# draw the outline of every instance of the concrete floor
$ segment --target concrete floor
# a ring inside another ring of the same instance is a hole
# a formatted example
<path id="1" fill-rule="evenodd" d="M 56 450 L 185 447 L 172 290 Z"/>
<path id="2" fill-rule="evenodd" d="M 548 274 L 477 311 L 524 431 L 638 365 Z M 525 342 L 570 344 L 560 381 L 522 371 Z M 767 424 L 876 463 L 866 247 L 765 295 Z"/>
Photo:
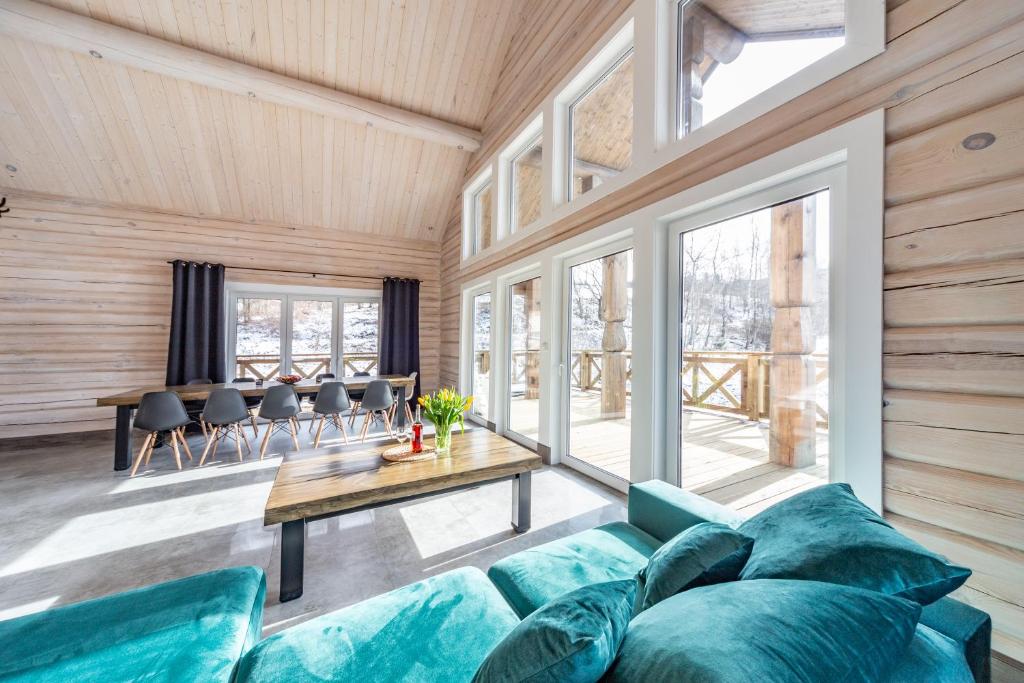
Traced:
<path id="1" fill-rule="evenodd" d="M 533 529 L 519 536 L 510 529 L 511 484 L 506 482 L 315 522 L 309 528 L 305 564 L 305 595 L 284 605 L 278 602 L 280 527 L 264 528 L 261 515 L 283 451 L 291 448 L 289 436 L 275 434 L 264 462 L 250 456 L 240 464 L 233 449 L 222 449 L 216 461 L 197 469 L 193 462 L 178 472 L 167 449 L 155 452 L 149 469 L 134 478 L 112 470 L 112 434 L 95 434 L 73 440 L 40 438 L 36 444 L 0 454 L 0 498 L 4 506 L 0 527 L 0 619 L 227 566 L 251 564 L 267 570 L 266 633 L 456 567 L 471 565 L 485 569 L 498 559 L 522 549 L 626 516 L 623 497 L 564 467 L 546 468 L 533 476 Z M 197 462 L 203 438 L 190 438 Z M 303 430 L 305 448 L 311 440 Z"/>

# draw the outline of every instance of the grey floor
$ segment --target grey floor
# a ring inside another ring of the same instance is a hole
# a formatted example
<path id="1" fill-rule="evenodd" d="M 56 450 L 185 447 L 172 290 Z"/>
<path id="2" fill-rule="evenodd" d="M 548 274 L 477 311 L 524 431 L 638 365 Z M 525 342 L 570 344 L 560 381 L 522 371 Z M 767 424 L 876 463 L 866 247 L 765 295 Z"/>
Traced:
<path id="1" fill-rule="evenodd" d="M 285 605 L 278 601 L 280 527 L 263 527 L 262 512 L 283 452 L 292 448 L 289 436 L 275 434 L 264 462 L 250 455 L 240 464 L 233 449 L 222 449 L 216 461 L 198 469 L 190 462 L 179 473 L 167 449 L 155 451 L 149 468 L 134 478 L 112 470 L 112 435 L 96 434 L 72 440 L 39 438 L 33 445 L 0 453 L 0 620 L 56 606 L 222 567 L 251 564 L 265 568 L 269 580 L 264 629 L 268 633 L 443 571 L 470 565 L 485 569 L 502 557 L 537 544 L 625 516 L 623 496 L 563 467 L 546 468 L 533 475 L 533 529 L 521 535 L 510 530 L 511 483 L 505 482 L 311 523 L 306 547 L 304 596 Z M 197 463 L 203 437 L 190 438 Z M 303 424 L 303 448 L 311 447 Z M 324 443 L 339 442 L 332 432 Z"/>

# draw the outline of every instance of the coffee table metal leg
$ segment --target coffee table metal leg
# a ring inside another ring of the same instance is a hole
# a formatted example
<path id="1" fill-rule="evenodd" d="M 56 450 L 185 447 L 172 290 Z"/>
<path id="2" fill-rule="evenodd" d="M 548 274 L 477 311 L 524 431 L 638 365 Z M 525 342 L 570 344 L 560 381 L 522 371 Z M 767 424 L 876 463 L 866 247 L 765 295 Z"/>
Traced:
<path id="1" fill-rule="evenodd" d="M 114 471 L 121 471 L 130 468 L 132 461 L 132 419 L 133 407 L 125 405 L 116 407 L 116 420 L 114 466 Z"/>
<path id="2" fill-rule="evenodd" d="M 282 525 L 282 536 L 280 594 L 280 602 L 287 602 L 301 597 L 303 589 L 304 541 L 306 532 L 304 519 L 285 522 Z"/>
<path id="3" fill-rule="evenodd" d="M 531 472 L 526 472 L 515 475 L 513 479 L 513 502 L 512 525 L 515 531 L 519 533 L 527 531 L 531 524 Z"/>

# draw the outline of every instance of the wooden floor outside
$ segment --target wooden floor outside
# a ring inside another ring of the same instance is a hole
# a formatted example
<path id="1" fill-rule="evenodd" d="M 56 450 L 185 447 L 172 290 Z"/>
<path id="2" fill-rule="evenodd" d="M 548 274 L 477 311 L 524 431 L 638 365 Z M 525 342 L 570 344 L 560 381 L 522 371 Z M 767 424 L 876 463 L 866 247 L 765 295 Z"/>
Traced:
<path id="1" fill-rule="evenodd" d="M 701 410 L 687 409 L 684 414 L 682 484 L 684 488 L 731 507 L 749 516 L 791 495 L 828 481 L 828 436 L 826 431 L 818 431 L 818 458 L 815 465 L 797 470 L 768 462 L 768 425 Z M 629 479 L 630 425 L 631 407 L 627 406 L 627 419 L 600 420 L 600 393 L 573 391 L 571 403 L 570 453 L 577 458 L 623 479 Z M 514 420 L 521 424 L 535 424 L 538 407 L 537 401 L 513 401 Z"/>

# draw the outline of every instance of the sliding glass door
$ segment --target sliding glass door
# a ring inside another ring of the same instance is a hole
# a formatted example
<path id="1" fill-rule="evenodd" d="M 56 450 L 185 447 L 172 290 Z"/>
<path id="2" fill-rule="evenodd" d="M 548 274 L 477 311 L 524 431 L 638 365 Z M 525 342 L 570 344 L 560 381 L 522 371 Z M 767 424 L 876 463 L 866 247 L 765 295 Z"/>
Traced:
<path id="1" fill-rule="evenodd" d="M 535 443 L 539 435 L 541 324 L 541 277 L 536 277 L 512 284 L 509 288 L 508 387 L 508 406 L 507 425 L 509 431 Z"/>
<path id="2" fill-rule="evenodd" d="M 629 481 L 631 452 L 631 391 L 633 250 L 627 249 L 567 266 L 568 350 L 563 396 L 567 397 L 566 463 L 585 470 L 594 469 L 622 480 Z"/>
<path id="3" fill-rule="evenodd" d="M 375 373 L 378 358 L 379 320 L 379 297 L 327 296 L 293 293 L 261 293 L 229 290 L 229 377 L 248 377 L 258 379 L 272 379 L 283 374 L 297 374 L 304 378 L 312 379 L 321 374 L 351 375 L 359 371 Z"/>

